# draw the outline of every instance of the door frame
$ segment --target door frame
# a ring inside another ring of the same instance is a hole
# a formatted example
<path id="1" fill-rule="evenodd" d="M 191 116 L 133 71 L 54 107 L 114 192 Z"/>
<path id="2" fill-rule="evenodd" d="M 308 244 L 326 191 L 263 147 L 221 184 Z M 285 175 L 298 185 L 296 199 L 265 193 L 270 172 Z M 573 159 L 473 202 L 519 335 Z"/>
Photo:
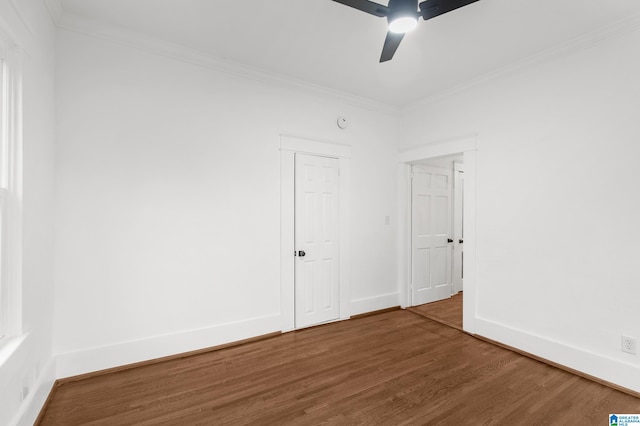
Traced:
<path id="1" fill-rule="evenodd" d="M 476 279 L 476 230 L 475 226 L 476 164 L 477 136 L 473 135 L 453 139 L 443 142 L 419 146 L 400 152 L 398 156 L 398 190 L 399 194 L 398 213 L 399 222 L 398 233 L 398 281 L 400 285 L 400 302 L 403 309 L 411 305 L 411 173 L 411 163 L 418 161 L 462 153 L 465 169 L 464 214 L 465 244 L 465 286 L 463 294 L 463 330 L 474 335 L 476 328 L 476 302 L 477 298 Z"/>
<path id="2" fill-rule="evenodd" d="M 454 294 L 464 290 L 462 274 L 463 276 L 463 266 L 462 262 L 464 249 L 464 246 L 460 247 L 460 243 L 456 241 L 464 238 L 462 231 L 464 226 L 460 229 L 459 223 L 460 219 L 464 220 L 464 212 L 460 208 L 460 204 L 464 205 L 463 195 L 464 191 L 463 185 L 464 177 L 460 177 L 461 173 L 464 174 L 464 164 L 455 162 L 453 172 L 453 225 L 453 237 L 454 243 L 452 256 L 452 279 Z"/>
<path id="3" fill-rule="evenodd" d="M 350 319 L 350 313 L 350 202 L 350 189 L 351 147 L 347 145 L 281 134 L 280 139 L 280 203 L 281 207 L 280 220 L 280 273 L 281 295 L 280 300 L 281 326 L 283 332 L 295 330 L 295 259 L 293 255 L 295 248 L 295 209 L 294 205 L 295 197 L 295 153 L 333 157 L 339 159 L 339 267 L 340 309 L 339 320 Z"/>

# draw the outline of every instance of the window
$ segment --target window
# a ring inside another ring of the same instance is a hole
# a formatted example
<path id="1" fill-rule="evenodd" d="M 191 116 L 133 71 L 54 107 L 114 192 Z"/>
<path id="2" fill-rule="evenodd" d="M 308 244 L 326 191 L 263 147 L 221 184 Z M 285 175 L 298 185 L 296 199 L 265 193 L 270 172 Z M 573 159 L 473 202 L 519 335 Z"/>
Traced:
<path id="1" fill-rule="evenodd" d="M 21 329 L 21 162 L 22 158 L 21 145 L 20 77 L 19 70 L 19 51 L 10 38 L 0 30 L 0 339 L 19 333 Z"/>

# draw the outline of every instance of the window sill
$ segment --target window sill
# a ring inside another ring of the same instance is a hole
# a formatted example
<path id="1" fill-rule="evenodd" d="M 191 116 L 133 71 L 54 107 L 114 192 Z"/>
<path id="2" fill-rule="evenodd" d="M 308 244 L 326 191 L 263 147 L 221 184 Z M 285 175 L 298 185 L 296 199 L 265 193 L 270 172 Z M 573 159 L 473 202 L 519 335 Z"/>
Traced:
<path id="1" fill-rule="evenodd" d="M 0 368 L 2 368 L 6 363 L 20 347 L 25 340 L 26 340 L 27 334 L 20 334 L 22 335 L 7 337 L 2 337 L 0 340 Z"/>

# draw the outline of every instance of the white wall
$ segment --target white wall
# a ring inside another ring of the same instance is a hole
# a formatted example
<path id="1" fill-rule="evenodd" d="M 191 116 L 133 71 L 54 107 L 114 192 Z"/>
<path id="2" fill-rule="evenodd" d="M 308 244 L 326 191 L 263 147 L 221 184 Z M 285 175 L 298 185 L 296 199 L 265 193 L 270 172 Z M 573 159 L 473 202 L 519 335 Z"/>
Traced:
<path id="1" fill-rule="evenodd" d="M 357 309 L 398 303 L 394 272 L 395 226 L 385 226 L 385 216 L 395 212 L 395 165 L 392 160 L 397 145 L 397 119 L 389 114 L 356 107 L 334 98 L 225 74 L 203 67 L 68 31 L 60 31 L 57 54 L 58 126 L 55 346 L 59 377 L 194 349 L 280 330 L 280 159 L 279 146 L 281 133 L 352 145 L 352 235 L 351 296 Z M 344 132 L 335 125 L 338 115 L 348 116 L 352 125 Z"/>
<path id="2" fill-rule="evenodd" d="M 0 347 L 0 424 L 32 424 L 52 385 L 55 373 L 52 352 L 53 322 L 53 254 L 54 140 L 55 129 L 54 98 L 54 71 L 55 31 L 43 2 L 39 0 L 12 1 L 2 0 L 0 4 L 0 19 L 22 50 L 23 126 L 23 221 L 22 322 L 24 334 L 8 346 Z M 25 386 L 28 390 L 24 401 L 22 396 Z"/>
<path id="3" fill-rule="evenodd" d="M 623 333 L 640 339 L 640 271 L 638 264 L 640 233 L 640 199 L 637 195 L 640 170 L 638 166 L 640 123 L 636 114 L 640 109 L 640 59 L 637 48 L 640 43 L 640 31 L 634 31 L 591 45 L 569 54 L 423 105 L 413 110 L 403 119 L 406 132 L 404 147 L 434 142 L 477 132 L 477 332 L 484 335 L 640 392 L 640 357 L 622 353 L 620 340 Z"/>

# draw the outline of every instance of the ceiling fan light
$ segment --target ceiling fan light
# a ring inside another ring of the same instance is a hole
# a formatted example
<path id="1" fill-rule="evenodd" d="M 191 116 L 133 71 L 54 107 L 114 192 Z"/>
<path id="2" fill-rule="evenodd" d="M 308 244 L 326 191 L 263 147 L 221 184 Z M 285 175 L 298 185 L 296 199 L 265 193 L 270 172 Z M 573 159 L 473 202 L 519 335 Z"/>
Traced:
<path id="1" fill-rule="evenodd" d="M 408 32 L 412 30 L 416 27 L 418 22 L 417 18 L 410 16 L 402 16 L 404 17 L 399 17 L 393 20 L 389 24 L 389 31 L 396 33 L 404 33 Z"/>

